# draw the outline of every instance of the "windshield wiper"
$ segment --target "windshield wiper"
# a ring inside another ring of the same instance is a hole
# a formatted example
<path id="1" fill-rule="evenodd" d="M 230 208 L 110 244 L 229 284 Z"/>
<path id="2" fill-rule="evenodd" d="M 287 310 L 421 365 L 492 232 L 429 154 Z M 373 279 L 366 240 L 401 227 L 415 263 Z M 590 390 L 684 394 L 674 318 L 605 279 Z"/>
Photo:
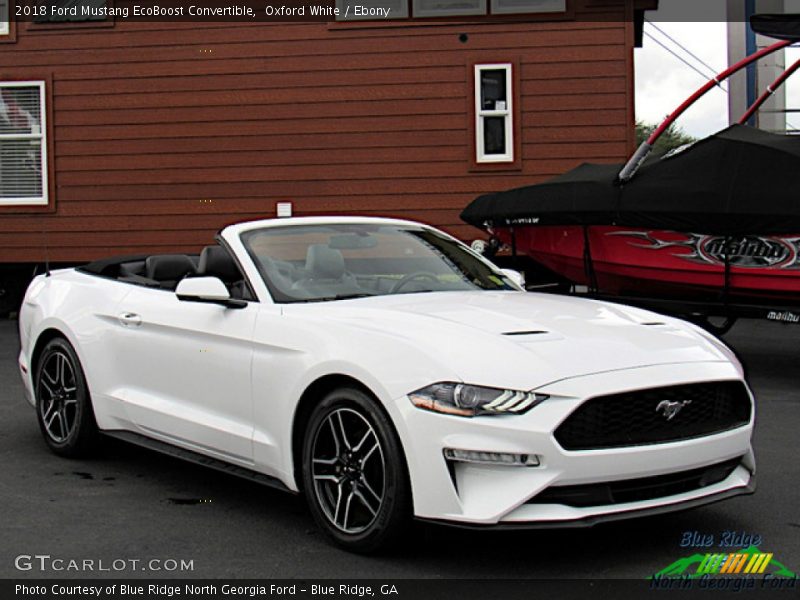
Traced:
<path id="1" fill-rule="evenodd" d="M 452 290 L 439 290 L 426 289 L 422 290 L 417 290 L 405 291 L 397 292 L 390 295 L 397 295 L 416 294 L 429 293 L 445 291 L 454 291 Z"/>
<path id="2" fill-rule="evenodd" d="M 349 294 L 340 294 L 315 298 L 293 300 L 292 302 L 301 303 L 324 302 L 328 301 L 343 300 L 367 297 L 372 297 L 379 294 L 363 293 L 351 293 Z"/>

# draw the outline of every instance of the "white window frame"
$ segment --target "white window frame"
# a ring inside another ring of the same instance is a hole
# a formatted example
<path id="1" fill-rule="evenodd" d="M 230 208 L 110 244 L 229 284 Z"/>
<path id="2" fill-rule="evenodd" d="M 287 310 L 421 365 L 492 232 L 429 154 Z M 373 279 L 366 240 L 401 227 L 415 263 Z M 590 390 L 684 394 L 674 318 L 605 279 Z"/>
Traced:
<path id="1" fill-rule="evenodd" d="M 523 7 L 517 7 L 509 6 L 505 7 L 501 6 L 501 0 L 491 0 L 491 10 L 492 14 L 533 14 L 560 13 L 567 12 L 566 0 L 538 0 L 537 6 Z"/>
<path id="2" fill-rule="evenodd" d="M 6 36 L 10 34 L 10 0 L 0 0 L 0 36 Z"/>
<path id="3" fill-rule="evenodd" d="M 421 6 L 421 0 L 411 0 L 413 4 L 413 15 L 417 18 L 428 18 L 456 16 L 487 15 L 487 0 L 477 0 L 478 5 L 475 9 L 453 8 L 426 10 Z"/>
<path id="4" fill-rule="evenodd" d="M 0 88 L 23 87 L 39 87 L 39 100 L 40 132 L 25 134 L 0 134 L 0 140 L 40 140 L 41 150 L 42 195 L 40 197 L 0 198 L 0 206 L 49 205 L 49 199 L 48 162 L 47 157 L 48 151 L 47 128 L 47 112 L 45 86 L 45 81 L 0 81 Z"/>
<path id="5" fill-rule="evenodd" d="M 514 137 L 513 114 L 514 107 L 513 72 L 513 63 L 495 63 L 491 64 L 476 64 L 474 68 L 475 123 L 476 163 L 507 163 L 514 162 Z M 483 108 L 481 100 L 481 73 L 490 70 L 504 70 L 506 78 L 506 107 L 502 110 L 487 110 Z M 504 117 L 506 152 L 502 154 L 486 154 L 484 142 L 484 122 L 487 117 Z"/>

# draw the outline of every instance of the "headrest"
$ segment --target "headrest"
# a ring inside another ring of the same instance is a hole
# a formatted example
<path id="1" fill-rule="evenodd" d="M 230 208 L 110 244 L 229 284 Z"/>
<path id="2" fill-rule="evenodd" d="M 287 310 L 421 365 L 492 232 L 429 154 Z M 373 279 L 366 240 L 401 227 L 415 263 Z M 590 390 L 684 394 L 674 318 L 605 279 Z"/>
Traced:
<path id="1" fill-rule="evenodd" d="M 147 277 L 157 281 L 176 281 L 181 279 L 188 274 L 194 274 L 196 270 L 193 262 L 190 257 L 184 254 L 172 254 L 168 255 L 158 255 L 148 257 L 145 261 Z"/>
<path id="2" fill-rule="evenodd" d="M 319 244 L 308 246 L 306 262 L 306 269 L 314 278 L 333 279 L 338 279 L 342 277 L 345 271 L 345 266 L 343 257 L 340 251 L 329 248 L 327 245 Z"/>
<path id="3" fill-rule="evenodd" d="M 119 265 L 119 271 L 120 275 L 124 276 L 135 275 L 142 275 L 145 271 L 145 261 L 135 261 L 133 262 L 123 263 Z"/>
<path id="4" fill-rule="evenodd" d="M 224 282 L 230 283 L 242 279 L 242 276 L 235 262 L 227 251 L 219 245 L 206 246 L 201 253 L 197 270 L 199 275 L 214 276 L 219 278 Z"/>

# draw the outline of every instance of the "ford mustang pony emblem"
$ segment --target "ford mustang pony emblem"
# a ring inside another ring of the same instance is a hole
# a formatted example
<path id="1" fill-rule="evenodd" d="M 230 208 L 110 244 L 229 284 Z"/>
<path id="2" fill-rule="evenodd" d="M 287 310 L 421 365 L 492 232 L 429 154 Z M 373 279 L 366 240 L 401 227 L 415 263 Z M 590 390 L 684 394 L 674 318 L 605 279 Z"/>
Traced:
<path id="1" fill-rule="evenodd" d="M 661 412 L 668 422 L 673 419 L 686 405 L 691 404 L 691 400 L 678 401 L 662 400 L 656 407 L 656 412 Z"/>

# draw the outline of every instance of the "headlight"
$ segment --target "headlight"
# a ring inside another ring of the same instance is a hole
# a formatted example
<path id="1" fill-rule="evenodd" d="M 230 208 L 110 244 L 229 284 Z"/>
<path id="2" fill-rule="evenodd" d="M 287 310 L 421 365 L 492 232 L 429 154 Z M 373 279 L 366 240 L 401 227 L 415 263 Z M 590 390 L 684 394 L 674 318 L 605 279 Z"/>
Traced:
<path id="1" fill-rule="evenodd" d="M 520 414 L 529 410 L 547 398 L 548 396 L 536 393 L 484 387 L 458 383 L 445 382 L 431 385 L 411 393 L 409 397 L 412 403 L 419 408 L 447 414 L 472 417 L 478 415 Z"/>

